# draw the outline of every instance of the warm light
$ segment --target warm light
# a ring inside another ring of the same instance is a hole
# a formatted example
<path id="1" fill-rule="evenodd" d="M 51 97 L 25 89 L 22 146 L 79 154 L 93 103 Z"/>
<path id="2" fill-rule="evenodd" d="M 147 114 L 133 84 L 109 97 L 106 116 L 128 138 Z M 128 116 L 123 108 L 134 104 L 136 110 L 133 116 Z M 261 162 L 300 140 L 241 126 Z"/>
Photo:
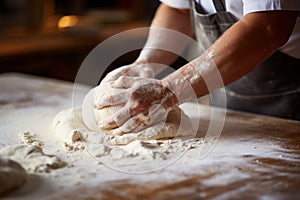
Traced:
<path id="1" fill-rule="evenodd" d="M 61 28 L 65 28 L 75 26 L 77 24 L 78 20 L 77 16 L 71 15 L 69 16 L 64 16 L 59 19 L 58 23 L 58 27 Z"/>

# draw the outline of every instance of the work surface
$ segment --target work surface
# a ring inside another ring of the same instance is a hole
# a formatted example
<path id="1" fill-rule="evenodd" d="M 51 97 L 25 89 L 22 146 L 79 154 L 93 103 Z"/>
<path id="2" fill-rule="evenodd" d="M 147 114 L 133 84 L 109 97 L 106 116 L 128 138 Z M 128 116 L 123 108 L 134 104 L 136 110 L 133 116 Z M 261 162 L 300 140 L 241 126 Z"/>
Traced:
<path id="1" fill-rule="evenodd" d="M 31 174 L 28 182 L 24 187 L 5 196 L 6 199 L 203 199 L 296 199 L 300 199 L 300 122 L 243 113 L 227 111 L 225 125 L 221 135 L 212 151 L 205 157 L 200 156 L 195 150 L 182 156 L 175 162 L 164 168 L 147 173 L 127 173 L 112 169 L 100 163 L 85 151 L 67 152 L 56 138 L 51 124 L 53 117 L 62 109 L 72 107 L 72 92 L 73 84 L 54 80 L 15 74 L 1 74 L 0 82 L 0 147 L 20 143 L 18 132 L 23 131 L 30 131 L 36 134 L 38 139 L 44 143 L 43 150 L 47 153 L 57 155 L 68 163 L 67 167 L 46 173 Z M 194 122 L 200 120 L 199 136 L 205 133 L 210 117 L 209 107 L 192 103 L 187 103 L 181 107 Z M 78 86 L 75 93 L 82 96 L 90 89 L 85 86 Z M 73 103 L 80 105 L 80 97 Z M 221 115 L 224 111 L 220 109 L 216 111 Z"/>

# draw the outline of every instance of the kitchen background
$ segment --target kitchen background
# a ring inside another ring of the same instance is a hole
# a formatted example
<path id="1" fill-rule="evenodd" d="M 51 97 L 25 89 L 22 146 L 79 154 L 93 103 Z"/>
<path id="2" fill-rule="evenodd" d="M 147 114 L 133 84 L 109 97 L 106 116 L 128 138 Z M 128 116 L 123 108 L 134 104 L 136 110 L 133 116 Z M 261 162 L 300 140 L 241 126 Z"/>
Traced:
<path id="1" fill-rule="evenodd" d="M 155 10 L 159 4 L 159 0 L 55 0 L 0 0 L 0 73 L 9 72 L 19 72 L 71 81 L 74 81 L 77 71 L 86 55 L 98 44 L 102 41 L 120 32 L 134 28 L 149 26 Z M 122 56 L 110 65 L 110 69 L 132 62 L 138 56 L 138 51 L 132 51 Z M 128 42 L 134 42 L 134 40 L 146 39 L 146 35 L 133 35 Z M 113 43 L 111 48 L 114 48 Z"/>

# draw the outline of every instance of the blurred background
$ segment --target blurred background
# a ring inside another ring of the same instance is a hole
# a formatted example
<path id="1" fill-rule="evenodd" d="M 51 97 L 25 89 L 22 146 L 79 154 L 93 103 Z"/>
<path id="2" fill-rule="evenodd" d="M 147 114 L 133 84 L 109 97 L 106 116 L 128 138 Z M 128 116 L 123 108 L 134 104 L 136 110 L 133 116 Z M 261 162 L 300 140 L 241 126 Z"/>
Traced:
<path id="1" fill-rule="evenodd" d="M 9 72 L 19 72 L 70 81 L 74 81 L 77 71 L 86 55 L 98 44 L 109 37 L 126 30 L 134 28 L 149 26 L 156 9 L 159 4 L 159 0 L 0 0 L 0 73 Z M 132 62 L 138 55 L 139 51 L 132 51 L 118 59 L 109 67 L 112 69 L 124 64 Z M 146 35 L 144 34 L 131 36 L 131 40 L 146 40 Z"/>

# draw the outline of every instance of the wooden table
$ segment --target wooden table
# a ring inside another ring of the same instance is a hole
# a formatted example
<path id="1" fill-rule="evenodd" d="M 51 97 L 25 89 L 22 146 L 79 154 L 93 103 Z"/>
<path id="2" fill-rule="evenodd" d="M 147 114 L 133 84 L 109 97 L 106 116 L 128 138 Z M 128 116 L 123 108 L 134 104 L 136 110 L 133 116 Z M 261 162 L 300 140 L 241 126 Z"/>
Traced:
<path id="1" fill-rule="evenodd" d="M 69 163 L 68 167 L 43 174 L 32 174 L 27 184 L 21 189 L 6 196 L 7 199 L 139 199 L 258 199 L 300 199 L 300 122 L 257 115 L 227 111 L 225 125 L 217 144 L 211 153 L 203 159 L 198 156 L 196 151 L 194 156 L 185 157 L 169 166 L 157 171 L 150 173 L 133 174 L 116 171 L 98 163 L 84 152 L 65 152 L 60 143 L 56 140 L 51 123 L 52 119 L 58 111 L 71 106 L 72 85 L 71 83 L 19 74 L 1 74 L 0 81 L 0 148 L 11 144 L 20 143 L 17 133 L 23 130 L 28 130 L 37 134 L 38 139 L 44 142 L 43 150 L 47 153 L 56 154 Z M 192 103 L 181 106 L 192 120 L 200 120 L 199 134 L 204 133 L 210 120 L 209 107 Z M 81 85 L 76 91 L 82 96 L 88 91 L 89 87 Z M 195 108 L 199 108 L 201 112 L 195 114 Z M 75 104 L 80 104 L 80 98 L 78 98 Z M 224 110 L 220 109 L 216 111 L 221 114 Z M 51 138 L 45 136 L 53 134 Z"/>

